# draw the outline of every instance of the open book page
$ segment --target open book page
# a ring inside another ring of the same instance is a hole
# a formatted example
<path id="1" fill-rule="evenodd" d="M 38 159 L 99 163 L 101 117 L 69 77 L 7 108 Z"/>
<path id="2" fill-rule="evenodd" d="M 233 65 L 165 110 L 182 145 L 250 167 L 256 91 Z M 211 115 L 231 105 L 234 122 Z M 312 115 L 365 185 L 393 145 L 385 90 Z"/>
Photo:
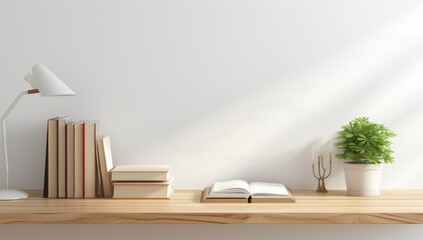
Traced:
<path id="1" fill-rule="evenodd" d="M 250 189 L 251 197 L 254 198 L 289 198 L 290 196 L 287 189 L 283 184 L 277 183 L 254 182 L 253 182 L 251 183 L 250 184 Z"/>
<path id="2" fill-rule="evenodd" d="M 248 198 L 250 194 L 250 188 L 248 183 L 242 180 L 230 180 L 232 181 L 216 182 L 211 186 L 211 191 L 207 197 L 208 198 Z"/>

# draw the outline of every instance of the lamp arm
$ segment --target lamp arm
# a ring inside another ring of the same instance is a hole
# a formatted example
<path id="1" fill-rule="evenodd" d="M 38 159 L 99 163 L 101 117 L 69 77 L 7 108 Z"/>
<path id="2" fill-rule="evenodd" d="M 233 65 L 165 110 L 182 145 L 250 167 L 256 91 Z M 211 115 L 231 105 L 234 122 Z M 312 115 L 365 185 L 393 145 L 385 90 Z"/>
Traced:
<path id="1" fill-rule="evenodd" d="M 33 89 L 25 91 L 24 91 L 18 95 L 18 96 L 3 115 L 1 119 L 1 128 L 3 140 L 4 160 L 5 165 L 6 181 L 6 189 L 10 188 L 9 187 L 9 175 L 8 156 L 7 149 L 6 130 L 6 119 L 7 117 L 11 112 L 23 96 L 28 94 L 32 94 L 39 93 L 38 89 Z"/>

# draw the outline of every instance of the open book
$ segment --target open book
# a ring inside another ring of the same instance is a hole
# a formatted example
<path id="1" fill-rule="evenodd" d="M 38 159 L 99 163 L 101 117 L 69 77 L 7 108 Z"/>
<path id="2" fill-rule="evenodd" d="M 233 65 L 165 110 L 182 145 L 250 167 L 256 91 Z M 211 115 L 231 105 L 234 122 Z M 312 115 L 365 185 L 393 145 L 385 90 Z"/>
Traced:
<path id="1" fill-rule="evenodd" d="M 203 195 L 202 202 L 253 202 L 251 203 L 260 202 L 295 202 L 295 201 L 289 189 L 286 188 L 283 184 L 277 183 L 256 182 L 248 183 L 242 180 L 230 180 L 232 181 L 216 182 L 211 186 L 203 191 Z"/>

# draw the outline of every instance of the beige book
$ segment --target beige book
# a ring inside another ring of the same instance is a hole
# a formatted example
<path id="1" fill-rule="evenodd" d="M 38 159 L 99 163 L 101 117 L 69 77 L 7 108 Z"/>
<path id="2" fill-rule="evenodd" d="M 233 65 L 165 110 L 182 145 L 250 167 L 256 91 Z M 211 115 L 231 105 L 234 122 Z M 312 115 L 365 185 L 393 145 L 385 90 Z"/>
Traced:
<path id="1" fill-rule="evenodd" d="M 62 117 L 58 119 L 57 120 L 57 161 L 58 167 L 57 165 L 58 173 L 58 198 L 65 198 L 66 196 L 66 124 L 70 119 L 70 117 Z"/>
<path id="2" fill-rule="evenodd" d="M 58 194 L 57 195 L 58 185 L 58 168 L 57 170 L 58 164 L 58 149 L 57 134 L 58 118 L 48 119 L 47 147 L 47 185 L 48 191 L 47 189 L 48 195 L 47 193 L 48 198 L 57 198 Z"/>
<path id="3" fill-rule="evenodd" d="M 74 197 L 77 198 L 83 198 L 83 181 L 84 171 L 83 162 L 84 154 L 83 150 L 84 146 L 83 133 L 83 122 L 79 122 L 75 124 L 74 149 Z"/>
<path id="4" fill-rule="evenodd" d="M 66 197 L 69 198 L 74 198 L 75 196 L 74 188 L 75 184 L 75 125 L 74 123 L 70 123 L 66 125 L 66 190 L 67 192 Z"/>
<path id="5" fill-rule="evenodd" d="M 169 181 L 161 182 L 113 182 L 114 191 L 113 198 L 123 198 L 152 199 L 170 199 L 173 192 L 172 185 L 174 179 L 172 176 Z"/>
<path id="6" fill-rule="evenodd" d="M 98 150 L 98 156 L 100 171 L 100 177 L 103 195 L 105 197 L 112 197 L 112 187 L 111 180 L 110 171 L 113 167 L 112 152 L 111 153 L 110 137 L 108 136 L 104 136 L 106 137 L 102 137 L 98 138 L 97 142 Z"/>
<path id="7" fill-rule="evenodd" d="M 171 166 L 167 165 L 118 165 L 111 170 L 112 181 L 168 181 L 171 176 L 170 174 Z"/>
<path id="8" fill-rule="evenodd" d="M 83 157 L 83 174 L 84 172 L 83 179 L 83 198 L 94 198 L 96 195 L 96 176 L 97 178 L 96 171 L 97 171 L 96 164 L 96 122 L 88 121 L 83 123 L 84 128 L 83 137 L 84 141 L 83 152 L 84 152 Z"/>

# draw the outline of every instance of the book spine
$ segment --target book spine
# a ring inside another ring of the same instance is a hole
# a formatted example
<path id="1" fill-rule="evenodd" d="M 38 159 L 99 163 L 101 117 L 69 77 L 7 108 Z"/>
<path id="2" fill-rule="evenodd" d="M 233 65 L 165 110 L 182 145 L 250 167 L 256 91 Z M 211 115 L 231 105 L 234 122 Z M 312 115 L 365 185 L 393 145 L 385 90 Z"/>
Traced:
<path id="1" fill-rule="evenodd" d="M 83 196 L 83 173 L 84 175 L 83 168 L 83 123 L 79 123 L 75 124 L 75 136 L 74 143 L 75 149 L 74 156 L 75 160 L 74 165 L 75 163 L 74 178 L 74 192 L 75 198 L 82 198 Z"/>
<path id="2" fill-rule="evenodd" d="M 48 174 L 49 176 L 48 169 L 48 150 L 49 152 L 48 145 L 49 130 L 48 132 L 49 124 L 49 123 L 47 120 L 47 126 L 46 143 L 45 161 L 44 174 L 44 179 L 43 194 L 43 198 L 48 198 Z"/>
<path id="3" fill-rule="evenodd" d="M 57 151 L 58 157 L 57 155 L 58 163 L 58 198 L 65 198 L 66 196 L 66 120 L 64 119 L 59 119 L 57 125 L 57 137 L 58 141 L 57 146 Z"/>
<path id="4" fill-rule="evenodd" d="M 84 175 L 83 182 L 84 180 L 83 197 L 86 198 L 94 198 L 96 194 L 96 179 L 97 175 L 96 173 L 97 169 L 96 158 L 96 148 L 95 144 L 96 138 L 96 123 L 92 122 L 85 122 L 84 125 L 84 165 L 83 167 L 84 171 Z"/>
<path id="5" fill-rule="evenodd" d="M 75 196 L 75 183 L 74 179 L 75 171 L 75 144 L 74 146 L 75 140 L 75 125 L 73 124 L 68 124 L 66 127 L 66 181 L 66 187 L 67 191 L 66 196 L 68 198 L 74 198 Z"/>
<path id="6" fill-rule="evenodd" d="M 86 129 L 87 125 L 84 121 L 83 126 L 83 134 L 82 132 L 83 137 L 82 140 L 83 138 L 82 146 L 83 146 L 82 150 L 83 154 L 82 163 L 82 184 L 83 182 L 82 189 L 82 198 L 86 198 L 86 191 L 85 187 L 86 179 L 86 142 L 86 136 L 87 132 Z"/>
<path id="7" fill-rule="evenodd" d="M 57 119 L 50 119 L 48 122 L 48 157 L 48 197 L 51 198 L 57 198 L 58 182 L 57 183 L 58 177 L 58 164 L 57 159 L 58 155 L 57 150 Z"/>

